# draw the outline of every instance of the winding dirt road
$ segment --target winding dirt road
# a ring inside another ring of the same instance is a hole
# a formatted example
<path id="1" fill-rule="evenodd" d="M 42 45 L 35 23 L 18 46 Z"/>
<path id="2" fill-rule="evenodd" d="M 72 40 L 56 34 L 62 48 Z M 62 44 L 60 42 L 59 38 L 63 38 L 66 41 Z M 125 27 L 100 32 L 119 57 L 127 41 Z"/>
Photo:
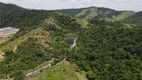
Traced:
<path id="1" fill-rule="evenodd" d="M 52 66 L 51 63 L 46 66 L 43 67 L 39 69 L 27 74 L 23 77 L 20 79 L 18 80 L 23 80 L 27 78 L 40 73 L 45 70 L 49 69 L 51 67 L 56 66 L 66 61 L 66 58 L 64 58 L 64 59 L 55 65 Z"/>

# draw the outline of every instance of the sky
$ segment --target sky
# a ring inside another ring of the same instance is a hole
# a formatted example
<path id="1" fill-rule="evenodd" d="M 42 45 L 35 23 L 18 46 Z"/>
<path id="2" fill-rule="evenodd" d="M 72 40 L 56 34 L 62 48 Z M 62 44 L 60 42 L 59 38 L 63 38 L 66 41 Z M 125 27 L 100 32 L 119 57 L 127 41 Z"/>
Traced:
<path id="1" fill-rule="evenodd" d="M 138 11 L 142 11 L 142 0 L 0 0 L 0 2 L 9 3 L 17 4 L 18 5 L 25 8 L 34 9 L 44 9 L 48 10 L 63 9 L 78 8 L 91 7 L 89 6 L 104 7 L 109 8 L 117 10 L 127 10 Z"/>

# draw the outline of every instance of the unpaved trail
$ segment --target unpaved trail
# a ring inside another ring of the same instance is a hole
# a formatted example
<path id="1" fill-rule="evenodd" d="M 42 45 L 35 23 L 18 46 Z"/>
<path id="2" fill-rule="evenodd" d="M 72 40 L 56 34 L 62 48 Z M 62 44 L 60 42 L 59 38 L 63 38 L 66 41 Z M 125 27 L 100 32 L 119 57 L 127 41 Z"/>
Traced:
<path id="1" fill-rule="evenodd" d="M 64 59 L 55 65 L 52 66 L 51 63 L 39 69 L 27 74 L 22 78 L 19 80 L 26 80 L 26 78 L 27 78 L 40 73 L 45 70 L 49 69 L 51 67 L 56 66 L 60 64 L 61 64 L 66 61 L 66 58 L 64 58 Z"/>

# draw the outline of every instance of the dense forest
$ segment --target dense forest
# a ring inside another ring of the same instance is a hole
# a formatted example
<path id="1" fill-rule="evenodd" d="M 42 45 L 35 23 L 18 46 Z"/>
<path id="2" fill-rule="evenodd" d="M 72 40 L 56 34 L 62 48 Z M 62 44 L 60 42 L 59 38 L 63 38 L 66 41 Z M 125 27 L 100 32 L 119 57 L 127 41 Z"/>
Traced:
<path id="1" fill-rule="evenodd" d="M 82 69 L 80 70 L 84 70 L 87 72 L 87 76 L 89 80 L 132 80 L 141 80 L 142 78 L 142 62 L 142 37 L 142 29 L 126 29 L 122 28 L 116 29 L 109 29 L 105 27 L 99 27 L 93 26 L 88 29 L 82 30 L 79 36 L 77 43 L 77 45 L 72 52 L 69 57 L 69 60 L 78 64 L 78 66 Z"/>
<path id="2" fill-rule="evenodd" d="M 65 57 L 71 64 L 76 64 L 79 68 L 77 72 L 85 71 L 86 76 L 88 80 L 142 80 L 142 28 L 140 22 L 136 22 L 141 20 L 141 12 L 135 13 L 130 11 L 130 12 L 126 13 L 132 16 L 127 19 L 132 18 L 129 21 L 124 17 L 120 19 L 125 19 L 127 20 L 121 21 L 116 21 L 118 22 L 105 20 L 100 19 L 105 17 L 110 18 L 113 16 L 120 16 L 122 13 L 126 15 L 123 11 L 117 11 L 109 9 L 103 8 L 97 8 L 100 16 L 96 16 L 89 20 L 76 18 L 74 15 L 81 12 L 85 9 L 75 10 L 77 9 L 58 11 L 71 15 L 71 16 L 60 14 L 55 11 L 37 10 L 31 10 L 22 8 L 18 6 L 12 4 L 8 4 L 0 3 L 0 27 L 5 27 L 12 26 L 21 30 L 10 39 L 6 42 L 0 45 L 0 50 L 4 52 L 4 59 L 0 63 L 0 80 L 8 76 L 16 80 L 20 79 L 26 75 L 25 71 L 30 70 L 28 69 L 33 69 L 42 63 L 49 60 L 53 58 L 59 59 L 53 63 L 54 65 L 59 62 Z M 71 48 L 71 44 L 73 44 L 75 38 L 77 41 L 75 47 Z M 108 14 L 104 16 L 102 12 L 108 12 Z M 91 7 L 90 11 L 95 8 L 96 11 L 96 7 Z M 16 50 L 13 46 L 17 46 Z M 84 17 L 88 15 L 87 12 Z M 134 23 L 133 20 L 137 20 Z"/>

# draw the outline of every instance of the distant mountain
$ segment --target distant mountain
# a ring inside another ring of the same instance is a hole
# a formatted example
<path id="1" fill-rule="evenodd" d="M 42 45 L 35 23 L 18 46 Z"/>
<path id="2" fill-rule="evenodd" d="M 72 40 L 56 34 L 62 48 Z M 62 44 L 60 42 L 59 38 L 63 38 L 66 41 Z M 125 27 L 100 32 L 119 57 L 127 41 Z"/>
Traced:
<path id="1" fill-rule="evenodd" d="M 107 20 L 111 21 L 109 20 L 117 21 L 121 21 L 135 14 L 135 12 L 131 11 L 117 11 L 112 9 L 106 8 L 93 7 L 89 7 L 87 8 L 73 9 L 69 9 L 57 10 L 57 12 L 64 13 L 68 15 L 75 16 L 79 18 L 91 20 L 89 19 L 96 19 L 94 20 L 99 19 L 103 19 Z"/>
<path id="2" fill-rule="evenodd" d="M 139 12 L 138 12 L 134 15 L 126 19 L 125 22 L 131 23 L 134 24 L 140 24 L 138 25 L 142 24 L 142 11 L 141 11 Z"/>

